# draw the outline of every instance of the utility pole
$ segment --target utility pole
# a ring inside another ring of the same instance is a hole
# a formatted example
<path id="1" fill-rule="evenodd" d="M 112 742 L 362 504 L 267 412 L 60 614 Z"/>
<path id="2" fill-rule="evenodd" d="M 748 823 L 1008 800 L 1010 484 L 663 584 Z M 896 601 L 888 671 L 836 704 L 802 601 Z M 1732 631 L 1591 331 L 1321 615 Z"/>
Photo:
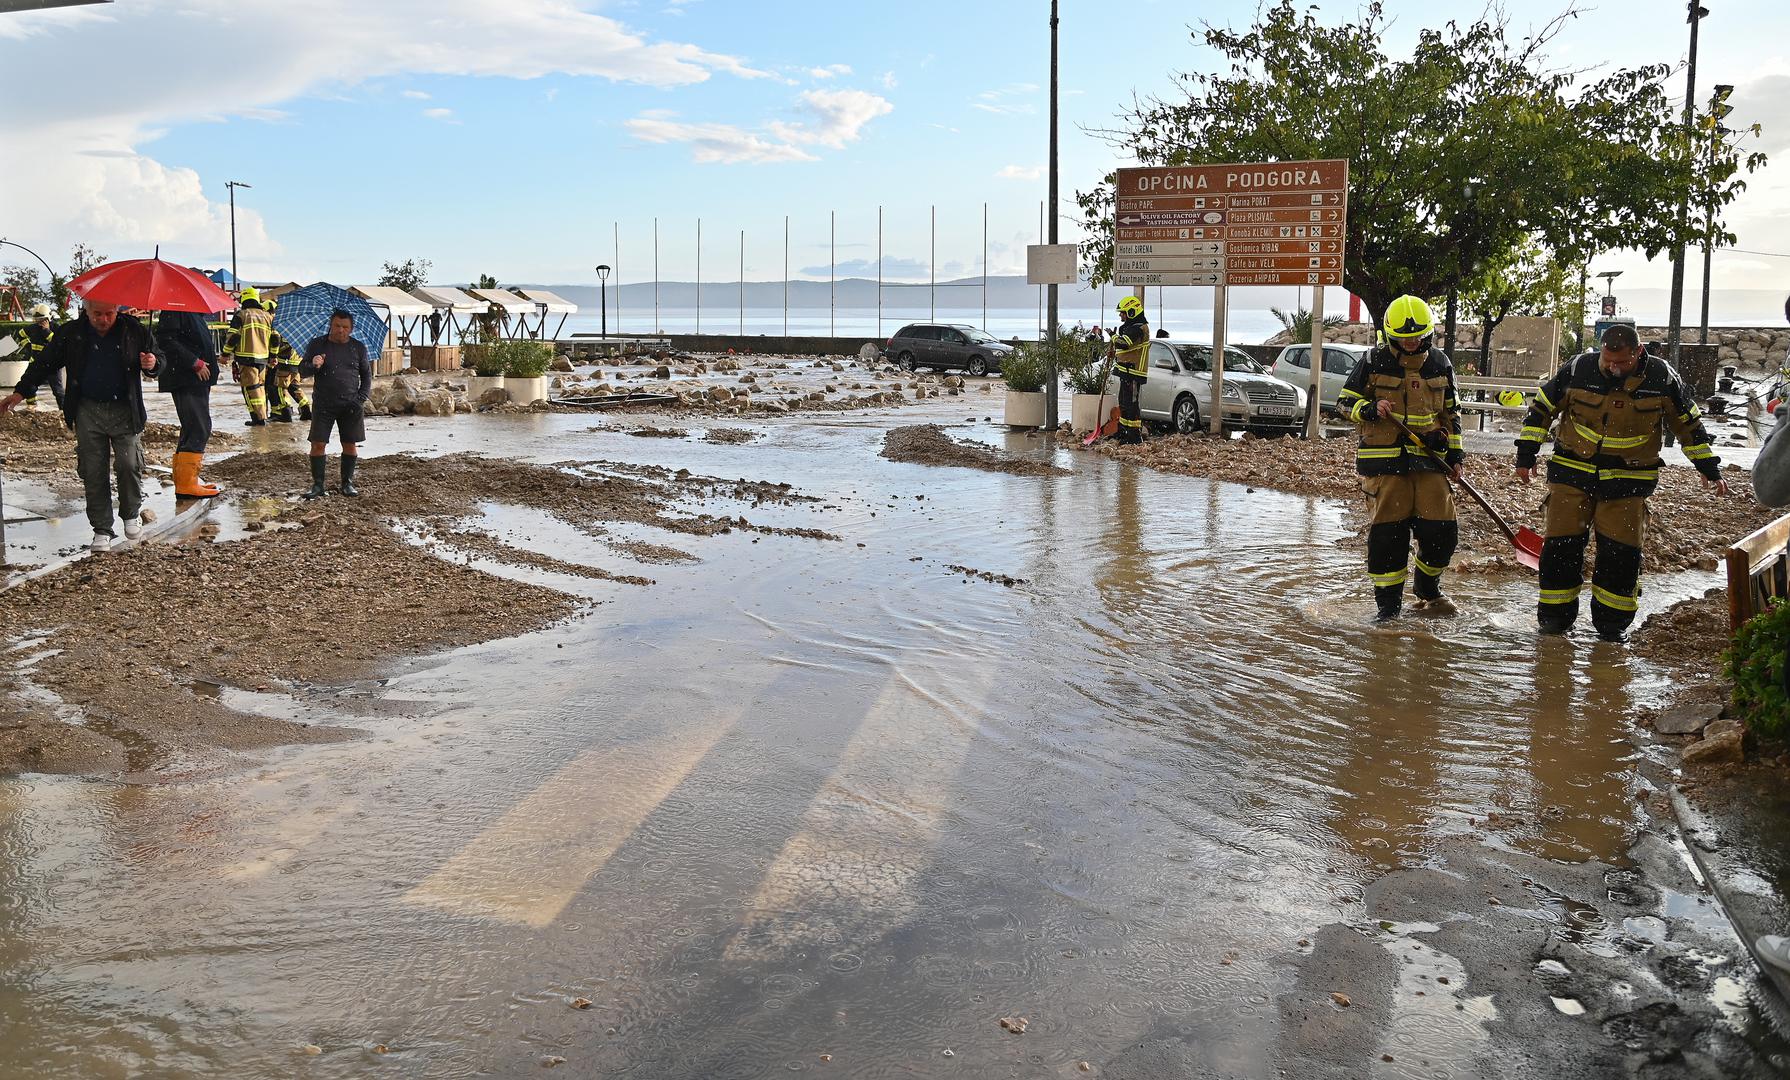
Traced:
<path id="1" fill-rule="evenodd" d="M 239 294 L 242 288 L 237 266 L 237 253 L 234 205 L 234 190 L 239 187 L 247 189 L 253 186 L 243 182 L 231 180 L 226 183 L 229 194 L 230 227 L 231 241 L 231 263 L 232 289 Z"/>
<path id="2" fill-rule="evenodd" d="M 1050 21 L 1050 59 L 1048 149 L 1048 244 L 1057 245 L 1059 233 L 1058 208 L 1059 184 L 1058 132 L 1058 47 L 1059 33 L 1058 0 L 1051 0 Z M 1057 360 L 1058 355 L 1059 287 L 1054 282 L 1047 285 L 1046 370 L 1045 428 L 1054 433 L 1058 426 L 1059 374 Z"/>
<path id="3" fill-rule="evenodd" d="M 1669 359 L 1675 367 L 1681 363 L 1680 348 L 1686 250 L 1685 233 L 1688 228 L 1691 193 L 1688 177 L 1680 202 L 1678 226 L 1674 247 L 1668 334 Z M 1708 10 L 1697 0 L 1688 0 L 1688 19 L 1690 31 L 1684 122 L 1686 141 L 1686 164 L 1690 163 L 1695 147 L 1694 117 L 1695 113 L 1695 84 L 1700 20 L 1708 15 Z"/>
<path id="4" fill-rule="evenodd" d="M 1699 344 L 1707 344 L 1708 339 L 1715 202 L 1714 193 L 1712 189 L 1705 194 L 1706 212 L 1703 241 L 1703 268 Z M 1714 87 L 1710 109 L 1709 162 L 1712 172 L 1723 138 L 1731 132 L 1721 123 L 1733 110 L 1726 102 L 1734 89 L 1733 85 L 1719 84 Z"/>

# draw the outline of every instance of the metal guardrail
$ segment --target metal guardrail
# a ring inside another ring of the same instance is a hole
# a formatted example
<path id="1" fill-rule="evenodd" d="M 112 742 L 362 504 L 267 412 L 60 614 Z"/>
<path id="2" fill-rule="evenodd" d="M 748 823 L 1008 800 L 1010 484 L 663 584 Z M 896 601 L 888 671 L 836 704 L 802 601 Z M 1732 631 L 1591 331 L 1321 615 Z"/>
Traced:
<path id="1" fill-rule="evenodd" d="M 1725 559 L 1727 570 L 1731 630 L 1737 630 L 1755 615 L 1763 611 L 1770 600 L 1790 598 L 1790 514 L 1786 514 L 1751 534 L 1727 549 Z"/>

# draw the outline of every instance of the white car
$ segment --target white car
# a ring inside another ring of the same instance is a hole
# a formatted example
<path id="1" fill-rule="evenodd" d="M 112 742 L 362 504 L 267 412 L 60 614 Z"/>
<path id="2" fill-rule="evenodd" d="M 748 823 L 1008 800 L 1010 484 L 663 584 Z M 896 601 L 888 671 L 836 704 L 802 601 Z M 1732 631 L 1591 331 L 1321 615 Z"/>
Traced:
<path id="1" fill-rule="evenodd" d="M 1326 344 L 1320 393 L 1320 404 L 1324 409 L 1334 411 L 1341 389 L 1357 362 L 1372 353 L 1370 346 L 1351 344 Z M 1285 346 L 1272 365 L 1274 375 L 1302 388 L 1310 389 L 1310 359 L 1311 348 L 1309 344 Z"/>
<path id="2" fill-rule="evenodd" d="M 1203 429 L 1211 400 L 1211 344 L 1161 337 L 1151 341 L 1149 351 L 1149 377 L 1142 390 L 1140 408 L 1142 419 L 1184 434 Z M 1299 430 L 1304 417 L 1307 396 L 1301 388 L 1273 376 L 1257 361 L 1240 350 L 1226 348 L 1222 403 L 1226 427 L 1262 432 L 1286 432 Z"/>

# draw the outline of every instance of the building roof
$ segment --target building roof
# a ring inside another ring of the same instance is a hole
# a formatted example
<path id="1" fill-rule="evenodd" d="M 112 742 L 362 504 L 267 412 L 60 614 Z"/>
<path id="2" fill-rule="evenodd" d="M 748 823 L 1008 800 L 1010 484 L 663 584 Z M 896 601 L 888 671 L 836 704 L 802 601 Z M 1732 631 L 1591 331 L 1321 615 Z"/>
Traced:
<path id="1" fill-rule="evenodd" d="M 509 291 L 498 289 L 475 289 L 466 290 L 476 297 L 487 302 L 497 304 L 509 314 L 520 314 L 535 315 L 538 310 L 536 302 Z"/>

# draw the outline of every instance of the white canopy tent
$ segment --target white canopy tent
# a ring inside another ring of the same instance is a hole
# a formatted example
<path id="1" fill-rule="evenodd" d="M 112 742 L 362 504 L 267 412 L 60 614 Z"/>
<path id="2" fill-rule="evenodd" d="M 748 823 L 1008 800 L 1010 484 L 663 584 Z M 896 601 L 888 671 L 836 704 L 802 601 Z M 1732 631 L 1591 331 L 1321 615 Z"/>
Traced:
<path id="1" fill-rule="evenodd" d="M 545 289 L 530 288 L 517 290 L 523 297 L 536 303 L 540 312 L 542 337 L 548 337 L 545 333 L 545 323 L 548 316 L 559 314 L 560 318 L 552 337 L 557 338 L 564 326 L 568 316 L 575 313 L 579 310 L 577 305 Z"/>
<path id="2" fill-rule="evenodd" d="M 452 335 L 456 340 L 463 340 L 475 317 L 486 315 L 490 306 L 488 302 L 477 298 L 460 289 L 449 286 L 420 286 L 410 292 L 418 300 L 431 305 L 433 313 L 445 315 Z M 431 319 L 432 334 L 440 344 L 440 335 L 437 329 L 440 320 Z"/>
<path id="3" fill-rule="evenodd" d="M 536 301 L 524 297 L 514 292 L 498 289 L 468 289 L 472 295 L 495 306 L 502 312 L 504 331 L 506 336 L 518 338 L 539 337 L 540 327 L 531 328 L 529 320 L 538 317 L 543 324 L 545 317 Z"/>
<path id="4" fill-rule="evenodd" d="M 416 333 L 422 320 L 434 314 L 437 307 L 397 288 L 388 286 L 351 286 L 349 291 L 374 305 L 386 308 L 390 315 L 388 323 L 400 347 L 410 347 L 413 343 L 412 338 Z"/>

